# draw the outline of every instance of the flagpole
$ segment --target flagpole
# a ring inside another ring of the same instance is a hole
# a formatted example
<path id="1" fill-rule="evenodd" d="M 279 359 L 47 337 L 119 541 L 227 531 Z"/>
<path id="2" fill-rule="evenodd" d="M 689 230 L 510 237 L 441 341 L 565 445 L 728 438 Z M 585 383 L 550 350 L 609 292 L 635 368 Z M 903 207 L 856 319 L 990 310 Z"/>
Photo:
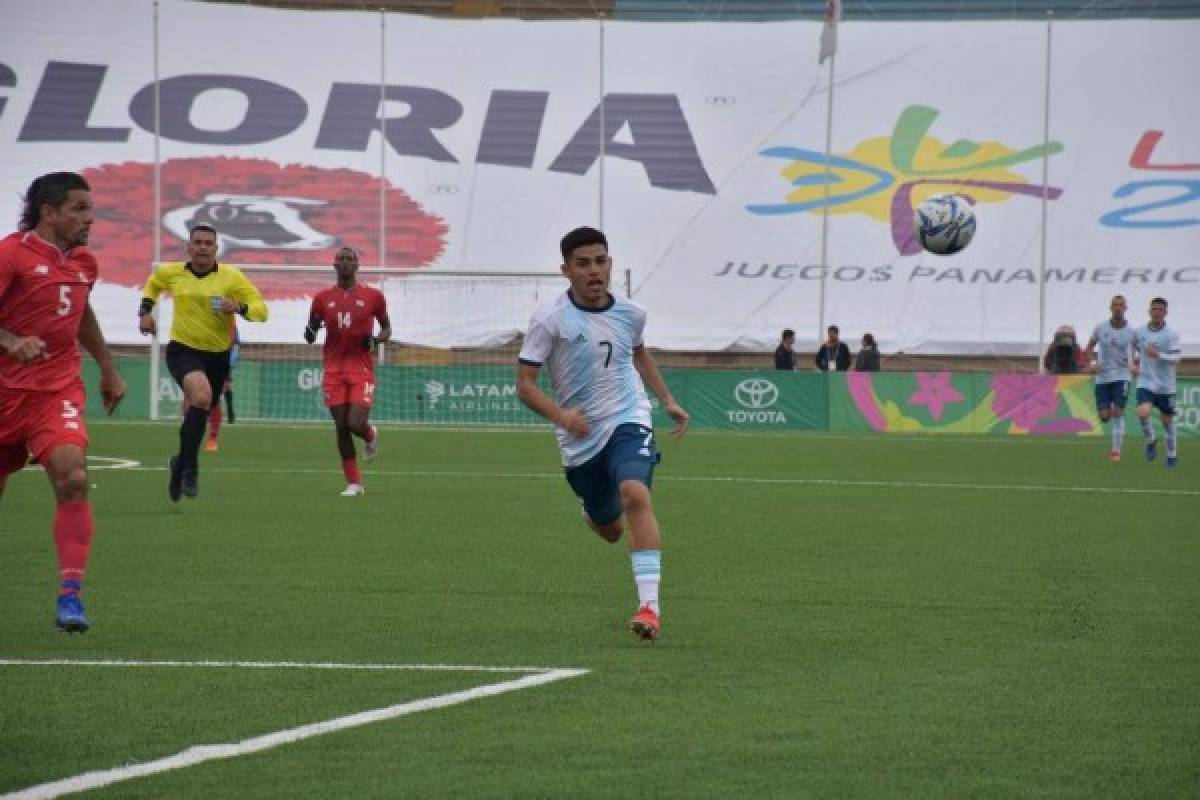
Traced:
<path id="1" fill-rule="evenodd" d="M 823 340 L 823 333 L 825 328 L 827 284 L 829 267 L 828 246 L 830 199 L 833 118 L 835 83 L 835 70 L 837 46 L 837 28 L 842 12 L 842 0 L 826 0 L 824 22 L 819 44 L 818 64 L 829 58 L 827 99 L 826 108 L 826 128 L 823 191 L 824 198 L 820 242 L 820 265 L 821 269 L 818 304 L 817 335 L 818 352 Z"/>
<path id="2" fill-rule="evenodd" d="M 1043 115 L 1042 182 L 1041 205 L 1041 228 L 1039 285 L 1039 313 L 1038 344 L 1034 354 L 1037 361 L 1039 372 L 1045 372 L 1045 367 L 1041 354 L 1046 344 L 1046 284 L 1048 217 L 1048 194 L 1049 190 L 1048 169 L 1050 149 L 1049 144 L 1050 93 L 1051 79 L 1052 35 L 1053 10 L 1047 10 L 1046 30 L 1044 100 Z"/>
<path id="3" fill-rule="evenodd" d="M 832 136 L 834 98 L 834 84 L 836 52 L 829 57 L 825 149 L 824 182 L 824 197 L 820 246 L 820 260 L 821 272 L 819 290 L 817 341 L 818 349 L 824 340 L 826 296 L 828 265 L 828 243 L 830 186 L 832 178 L 831 171 Z"/>

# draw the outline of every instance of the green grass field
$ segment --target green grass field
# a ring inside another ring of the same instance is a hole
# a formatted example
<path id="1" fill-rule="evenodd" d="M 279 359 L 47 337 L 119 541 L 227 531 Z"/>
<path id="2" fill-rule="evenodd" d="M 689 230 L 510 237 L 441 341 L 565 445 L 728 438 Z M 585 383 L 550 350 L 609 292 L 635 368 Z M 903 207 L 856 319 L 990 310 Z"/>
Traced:
<path id="1" fill-rule="evenodd" d="M 0 674 L 0 794 L 88 773 L 155 761 L 198 745 L 227 743 L 547 672 L 199 666 L 214 661 L 582 669 L 584 674 L 332 732 L 256 752 L 126 780 L 89 792 L 96 798 L 990 798 L 1200 797 L 1200 456 L 1186 442 L 1176 471 L 1146 463 L 1131 435 L 1123 463 L 1109 464 L 1102 439 L 861 437 L 699 434 L 666 442 L 654 494 L 664 534 L 664 638 L 652 644 L 635 641 L 623 628 L 636 603 L 627 554 L 586 531 L 561 471 L 550 431 L 383 430 L 381 457 L 366 470 L 367 496 L 345 499 L 331 428 L 226 426 L 219 454 L 202 456 L 201 497 L 172 506 L 165 497 L 165 460 L 175 441 L 174 425 L 92 423 L 93 456 L 136 461 L 137 468 L 92 470 L 97 532 L 85 598 L 94 629 L 72 638 L 53 631 L 54 562 L 51 494 L 40 471 L 15 475 L 0 503 Z M 13 664 L 40 660 L 131 662 L 108 666 Z"/>

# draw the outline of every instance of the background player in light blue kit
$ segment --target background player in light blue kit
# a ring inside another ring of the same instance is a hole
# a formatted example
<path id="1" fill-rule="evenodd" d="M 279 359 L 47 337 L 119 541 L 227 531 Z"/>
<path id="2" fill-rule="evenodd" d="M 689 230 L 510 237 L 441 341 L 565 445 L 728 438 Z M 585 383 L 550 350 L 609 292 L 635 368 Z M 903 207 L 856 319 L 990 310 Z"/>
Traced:
<path id="1" fill-rule="evenodd" d="M 604 233 L 584 226 L 571 231 L 561 240 L 562 271 L 571 285 L 568 291 L 542 305 L 533 315 L 518 360 L 517 393 L 524 405 L 555 423 L 568 483 L 582 502 L 586 523 L 606 541 L 617 542 L 623 533 L 622 517 L 628 520 L 631 560 L 640 606 L 627 627 L 639 638 L 654 640 L 660 632 L 659 586 L 661 577 L 661 537 L 650 494 L 654 465 L 660 461 L 652 430 L 651 407 L 642 381 L 656 394 L 675 423 L 673 434 L 682 437 L 688 425 L 688 414 L 676 403 L 643 341 L 646 313 L 642 307 L 608 292 L 612 263 Z M 538 388 L 538 372 L 546 364 L 556 399 Z"/>
<path id="2" fill-rule="evenodd" d="M 1183 354 L 1179 335 L 1165 324 L 1168 302 L 1159 296 L 1150 301 L 1150 322 L 1136 331 L 1136 346 L 1140 359 L 1140 369 L 1137 382 L 1137 412 L 1145 441 L 1147 459 L 1152 462 L 1157 456 L 1157 441 L 1150 418 L 1153 407 L 1159 409 L 1166 438 L 1166 467 L 1174 467 L 1177 461 L 1175 416 L 1176 368 Z"/>
<path id="3" fill-rule="evenodd" d="M 1096 371 L 1095 394 L 1098 414 L 1102 423 L 1112 422 L 1109 461 L 1119 461 L 1124 432 L 1124 412 L 1127 404 L 1129 385 L 1131 378 L 1131 357 L 1136 334 L 1125 318 L 1127 304 L 1123 295 L 1115 295 L 1110 302 L 1111 318 L 1096 326 L 1086 346 L 1090 367 Z M 1098 356 L 1095 349 L 1099 345 Z"/>

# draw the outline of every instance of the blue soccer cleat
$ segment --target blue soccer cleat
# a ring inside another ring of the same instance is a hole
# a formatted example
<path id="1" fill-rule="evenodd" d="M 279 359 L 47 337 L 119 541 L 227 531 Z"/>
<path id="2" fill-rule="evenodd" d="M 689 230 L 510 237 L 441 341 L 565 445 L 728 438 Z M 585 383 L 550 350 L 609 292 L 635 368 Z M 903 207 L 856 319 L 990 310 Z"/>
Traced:
<path id="1" fill-rule="evenodd" d="M 1157 453 L 1157 438 L 1146 443 L 1145 448 L 1147 461 L 1152 462 L 1156 459 Z"/>
<path id="2" fill-rule="evenodd" d="M 56 626 L 61 631 L 68 633 L 84 633 L 91 627 L 78 594 L 73 592 L 58 597 L 57 604 Z"/>
<path id="3" fill-rule="evenodd" d="M 182 471 L 181 489 L 183 495 L 190 498 L 194 498 L 198 496 L 198 470 L 194 469 Z"/>
<path id="4" fill-rule="evenodd" d="M 1168 455 L 1165 461 L 1166 467 L 1170 468 L 1174 468 L 1177 463 L 1177 455 Z"/>

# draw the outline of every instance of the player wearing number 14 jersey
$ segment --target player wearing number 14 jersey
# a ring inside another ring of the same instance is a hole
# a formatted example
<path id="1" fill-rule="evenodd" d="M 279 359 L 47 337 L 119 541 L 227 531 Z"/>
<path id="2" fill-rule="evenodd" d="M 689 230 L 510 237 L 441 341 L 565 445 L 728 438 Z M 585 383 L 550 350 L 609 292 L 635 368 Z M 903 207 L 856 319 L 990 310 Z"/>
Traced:
<path id="1" fill-rule="evenodd" d="M 79 174 L 64 172 L 44 175 L 33 181 L 26 194 L 19 231 L 0 241 L 0 495 L 10 474 L 23 468 L 31 452 L 44 467 L 55 493 L 56 509 L 53 526 L 61 580 L 55 624 L 65 632 L 84 632 L 90 627 L 79 598 L 94 531 L 85 460 L 88 437 L 83 417 L 84 393 L 78 344 L 88 351 L 100 366 L 100 386 L 104 408 L 111 414 L 125 393 L 125 384 L 117 370 L 89 301 L 90 291 L 98 276 L 97 262 L 86 246 L 95 216 L 88 183 Z"/>
<path id="2" fill-rule="evenodd" d="M 315 294 L 303 338 L 310 344 L 315 342 L 318 331 L 322 326 L 327 330 L 323 350 L 323 396 L 335 424 L 338 448 L 347 485 L 341 496 L 357 496 L 365 493 L 352 436 L 364 440 L 365 460 L 372 460 L 378 451 L 378 431 L 368 422 L 375 388 L 374 357 L 377 345 L 390 339 L 391 331 L 384 295 L 379 290 L 358 284 L 356 277 L 359 266 L 357 252 L 344 246 L 337 252 L 333 266 L 337 274 L 337 285 Z M 378 335 L 373 333 L 376 320 L 380 327 Z"/>

